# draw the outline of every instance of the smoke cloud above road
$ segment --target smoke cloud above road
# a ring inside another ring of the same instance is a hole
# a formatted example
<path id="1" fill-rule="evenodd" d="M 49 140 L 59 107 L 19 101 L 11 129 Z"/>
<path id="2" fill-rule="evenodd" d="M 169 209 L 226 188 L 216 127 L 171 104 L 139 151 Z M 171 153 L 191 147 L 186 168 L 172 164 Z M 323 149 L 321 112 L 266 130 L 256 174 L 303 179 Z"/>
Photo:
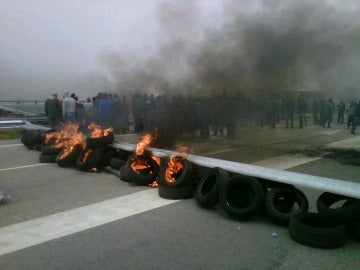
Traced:
<path id="1" fill-rule="evenodd" d="M 163 32 L 162 41 L 155 54 L 141 61 L 125 58 L 115 54 L 102 56 L 112 60 L 118 59 L 118 62 L 105 61 L 114 78 L 118 78 L 119 87 L 140 91 L 156 89 L 161 92 L 174 91 L 187 94 L 192 93 L 208 94 L 217 93 L 225 86 L 229 92 L 240 92 L 253 96 L 290 90 L 323 90 L 327 96 L 352 98 L 358 95 L 359 76 L 357 76 L 359 66 L 360 52 L 358 48 L 360 34 L 359 5 L 353 2 L 305 1 L 260 1 L 255 3 L 250 1 L 228 1 L 224 3 L 223 19 L 211 29 L 201 29 L 197 23 L 200 11 L 198 6 L 174 2 L 163 4 L 158 11 L 158 21 Z"/>
<path id="2" fill-rule="evenodd" d="M 46 98 L 51 91 L 75 91 L 82 99 L 99 91 L 105 91 L 123 94 L 136 92 L 203 95 L 220 93 L 225 86 L 229 93 L 241 93 L 256 97 L 269 93 L 303 89 L 324 91 L 327 96 L 337 98 L 358 98 L 360 55 L 358 47 L 360 36 L 359 2 L 354 0 L 284 1 L 266 0 L 250 1 L 246 0 L 198 1 L 170 1 L 160 0 L 146 1 L 134 0 L 130 5 L 109 0 L 83 6 L 80 2 L 64 1 L 60 4 L 52 1 L 43 3 L 42 5 L 17 5 L 15 10 L 22 15 L 6 15 L 12 13 L 3 9 L 2 30 L 9 30 L 10 38 L 2 32 L 0 58 L 0 85 L 1 99 L 12 98 Z M 77 12 L 76 4 L 82 7 L 82 13 Z M 29 35 L 31 28 L 37 30 Z M 15 31 L 21 25 L 22 31 Z"/>

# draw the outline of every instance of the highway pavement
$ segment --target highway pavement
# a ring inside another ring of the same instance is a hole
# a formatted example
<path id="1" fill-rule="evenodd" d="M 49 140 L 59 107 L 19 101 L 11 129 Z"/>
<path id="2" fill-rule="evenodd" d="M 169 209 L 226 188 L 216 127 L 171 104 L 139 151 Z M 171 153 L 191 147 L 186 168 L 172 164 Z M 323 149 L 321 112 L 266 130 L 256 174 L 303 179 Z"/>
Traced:
<path id="1" fill-rule="evenodd" d="M 265 216 L 259 216 L 247 221 L 236 221 L 229 218 L 219 206 L 211 210 L 206 210 L 199 207 L 194 199 L 176 201 L 161 199 L 157 194 L 157 188 L 139 187 L 123 182 L 116 176 L 105 172 L 92 173 L 82 172 L 73 168 L 61 168 L 54 164 L 42 164 L 38 162 L 39 153 L 25 148 L 18 140 L 0 141 L 0 187 L 13 192 L 10 203 L 0 205 L 0 269 L 277 269 L 360 269 L 360 244 L 350 238 L 343 247 L 331 250 L 311 248 L 295 242 L 289 237 L 287 228 L 273 224 Z M 289 154 L 288 149 L 300 149 L 304 147 L 333 144 L 358 145 L 360 135 L 350 135 L 348 130 L 338 125 L 328 129 L 312 126 L 302 130 L 271 129 L 265 128 L 247 129 L 239 128 L 237 138 L 231 141 L 220 137 L 211 137 L 211 141 L 190 143 L 195 154 L 327 177 L 360 183 L 360 167 L 342 164 L 336 160 L 317 157 L 307 157 L 296 154 Z M 308 197 L 311 211 L 315 211 L 314 203 L 320 192 L 308 189 L 302 189 Z M 116 136 L 118 140 L 134 142 L 139 140 L 139 135 Z"/>

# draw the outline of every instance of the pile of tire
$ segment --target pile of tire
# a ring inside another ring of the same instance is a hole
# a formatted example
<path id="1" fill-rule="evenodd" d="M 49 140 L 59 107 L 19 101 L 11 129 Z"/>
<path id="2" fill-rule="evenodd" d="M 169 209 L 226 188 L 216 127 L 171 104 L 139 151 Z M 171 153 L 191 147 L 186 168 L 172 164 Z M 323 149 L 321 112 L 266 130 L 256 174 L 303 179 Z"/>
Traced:
<path id="1" fill-rule="evenodd" d="M 193 166 L 191 162 L 184 158 L 181 162 L 183 166 L 182 170 L 177 174 L 173 182 L 169 182 L 166 178 L 166 171 L 168 167 L 170 157 L 162 160 L 161 165 L 160 174 L 157 181 L 158 183 L 158 192 L 160 197 L 167 199 L 171 199 L 175 200 L 182 199 L 187 199 L 192 198 L 194 193 L 195 187 L 195 182 Z"/>
<path id="2" fill-rule="evenodd" d="M 24 130 L 21 138 L 21 142 L 29 149 L 33 150 L 37 150 L 40 151 L 44 141 L 44 131 L 37 129 L 35 130 Z"/>
<path id="3" fill-rule="evenodd" d="M 273 222 L 279 225 L 288 226 L 291 218 L 297 215 L 307 213 L 309 209 L 309 204 L 307 198 L 303 192 L 291 185 L 276 182 L 267 180 L 260 180 L 265 193 L 264 210 L 265 215 Z"/>
<path id="4" fill-rule="evenodd" d="M 119 170 L 125 165 L 127 160 L 128 160 L 132 153 L 128 151 L 124 150 L 116 150 L 113 148 L 107 148 L 103 157 L 103 166 L 110 166 L 112 169 Z"/>
<path id="5" fill-rule="evenodd" d="M 143 186 L 148 186 L 154 182 L 158 176 L 159 172 L 159 166 L 156 162 L 151 156 L 146 153 L 142 154 L 144 155 L 139 155 L 131 154 L 124 165 L 120 169 L 120 180 L 136 185 Z M 135 171 L 132 166 L 133 162 L 140 162 L 147 165 L 142 170 Z"/>
<path id="6" fill-rule="evenodd" d="M 60 146 L 56 145 L 55 140 L 51 139 L 46 142 L 45 138 L 48 134 L 51 135 L 51 133 L 58 132 L 58 131 L 51 129 L 52 130 L 45 131 L 43 134 L 43 139 L 41 149 L 40 151 L 39 162 L 44 163 L 56 163 L 56 159 L 59 154 L 63 149 L 63 146 Z"/>
<path id="7" fill-rule="evenodd" d="M 360 200 L 326 192 L 319 196 L 316 202 L 318 213 L 306 213 L 295 216 L 290 220 L 289 233 L 292 239 L 304 245 L 319 248 L 329 249 L 343 246 L 349 236 L 360 242 Z M 331 207 L 337 204 L 338 208 Z"/>
<path id="8" fill-rule="evenodd" d="M 99 169 L 103 163 L 103 157 L 109 144 L 112 144 L 114 140 L 114 134 L 111 132 L 105 136 L 102 136 L 95 138 L 88 137 L 86 140 L 86 145 L 85 149 L 81 150 L 79 154 L 76 159 L 76 164 L 79 169 L 83 171 L 90 171 L 95 169 Z"/>

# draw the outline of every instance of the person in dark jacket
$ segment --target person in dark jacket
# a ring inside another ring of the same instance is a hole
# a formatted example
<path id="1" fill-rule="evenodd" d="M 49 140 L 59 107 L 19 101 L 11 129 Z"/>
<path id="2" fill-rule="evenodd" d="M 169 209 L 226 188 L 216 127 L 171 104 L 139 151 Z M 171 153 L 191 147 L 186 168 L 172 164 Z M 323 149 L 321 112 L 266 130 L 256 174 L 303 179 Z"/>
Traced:
<path id="1" fill-rule="evenodd" d="M 344 120 L 344 118 L 346 107 L 346 106 L 342 99 L 337 106 L 338 108 L 338 116 L 337 123 L 339 124 L 343 124 Z"/>
<path id="2" fill-rule="evenodd" d="M 356 127 L 360 125 L 360 99 L 356 105 L 355 104 L 354 113 L 354 123 L 351 130 L 351 134 L 355 134 Z"/>
<path id="3" fill-rule="evenodd" d="M 45 102 L 44 108 L 45 110 L 45 114 L 48 118 L 50 127 L 54 129 L 58 129 L 59 128 L 62 121 L 62 105 L 60 101 L 57 97 L 58 97 L 58 93 L 52 93 L 50 98 L 48 98 Z"/>

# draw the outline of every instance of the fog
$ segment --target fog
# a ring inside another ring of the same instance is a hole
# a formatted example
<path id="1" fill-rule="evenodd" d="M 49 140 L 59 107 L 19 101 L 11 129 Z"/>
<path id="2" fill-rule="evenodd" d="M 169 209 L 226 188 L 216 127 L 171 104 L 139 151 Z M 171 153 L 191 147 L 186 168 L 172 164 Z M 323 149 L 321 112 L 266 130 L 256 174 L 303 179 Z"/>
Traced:
<path id="1" fill-rule="evenodd" d="M 327 96 L 337 98 L 358 98 L 360 55 L 358 47 L 360 40 L 360 4 L 356 1 L 271 1 L 238 1 L 234 0 L 212 1 L 203 0 L 195 1 L 109 1 L 5 1 L 0 6 L 0 92 L 2 100 L 15 98 L 28 99 L 36 98 L 45 99 L 52 90 L 61 93 L 66 90 L 77 93 L 80 98 L 95 95 L 99 90 L 122 94 L 136 92 L 205 95 L 220 93 L 224 87 L 231 93 L 239 92 L 256 97 L 278 92 L 303 89 L 324 91 Z"/>

